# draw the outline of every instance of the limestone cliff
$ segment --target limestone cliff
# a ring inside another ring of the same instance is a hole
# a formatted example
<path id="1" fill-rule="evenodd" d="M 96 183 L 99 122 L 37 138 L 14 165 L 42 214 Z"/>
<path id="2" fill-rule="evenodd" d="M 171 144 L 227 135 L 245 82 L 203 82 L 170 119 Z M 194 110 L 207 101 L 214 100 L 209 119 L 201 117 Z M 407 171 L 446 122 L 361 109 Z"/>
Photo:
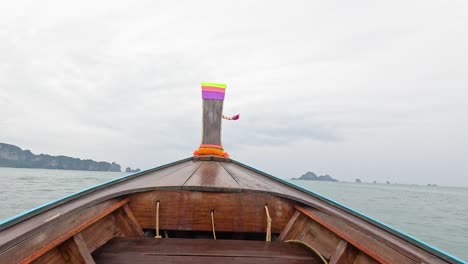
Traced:
<path id="1" fill-rule="evenodd" d="M 111 163 L 102 161 L 98 162 L 89 159 L 83 160 L 65 156 L 54 156 L 43 154 L 36 155 L 28 150 L 23 150 L 16 146 L 4 143 L 0 143 L 0 167 L 30 168 L 58 169 L 69 170 L 105 171 L 121 172 L 121 166 L 118 164 L 113 162 Z"/>

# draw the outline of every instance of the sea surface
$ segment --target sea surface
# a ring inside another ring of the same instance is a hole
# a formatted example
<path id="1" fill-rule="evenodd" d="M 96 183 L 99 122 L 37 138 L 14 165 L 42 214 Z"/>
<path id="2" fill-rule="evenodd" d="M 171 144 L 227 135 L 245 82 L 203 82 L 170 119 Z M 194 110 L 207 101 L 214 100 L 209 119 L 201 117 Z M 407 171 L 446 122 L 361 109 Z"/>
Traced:
<path id="1" fill-rule="evenodd" d="M 335 182 L 325 182 L 293 180 L 290 181 L 354 209 L 427 243 L 462 259 L 468 260 L 468 188 L 429 186 L 397 185 Z M 101 183 L 126 175 L 126 173 L 30 169 L 0 168 L 0 221 L 40 205 L 92 186 Z"/>

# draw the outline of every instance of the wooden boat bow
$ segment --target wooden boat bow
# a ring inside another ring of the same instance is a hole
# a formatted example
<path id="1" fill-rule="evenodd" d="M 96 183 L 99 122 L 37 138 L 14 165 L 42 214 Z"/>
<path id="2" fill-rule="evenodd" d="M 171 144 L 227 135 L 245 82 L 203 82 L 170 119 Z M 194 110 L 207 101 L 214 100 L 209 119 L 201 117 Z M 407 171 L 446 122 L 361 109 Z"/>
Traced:
<path id="1" fill-rule="evenodd" d="M 118 243 L 140 243 L 138 239 L 142 239 L 145 250 L 149 250 L 153 242 L 148 242 L 143 232 L 155 232 L 156 201 L 160 201 L 159 228 L 169 234 L 169 238 L 192 239 L 194 243 L 201 243 L 201 238 L 210 240 L 212 229 L 210 212 L 215 211 L 215 223 L 218 240 L 265 240 L 267 229 L 266 203 L 271 217 L 271 241 L 276 242 L 291 240 L 302 241 L 314 248 L 330 263 L 459 263 L 435 250 L 428 249 L 393 230 L 387 230 L 379 224 L 313 193 L 304 190 L 287 182 L 252 169 L 234 160 L 209 156 L 203 156 L 189 159 L 121 178 L 57 201 L 1 225 L 0 248 L 0 263 L 61 262 L 65 258 L 72 263 L 75 257 L 81 261 L 88 259 L 106 259 L 105 247 L 110 242 L 109 251 Z M 321 263 L 319 257 L 309 257 L 316 263 Z"/>

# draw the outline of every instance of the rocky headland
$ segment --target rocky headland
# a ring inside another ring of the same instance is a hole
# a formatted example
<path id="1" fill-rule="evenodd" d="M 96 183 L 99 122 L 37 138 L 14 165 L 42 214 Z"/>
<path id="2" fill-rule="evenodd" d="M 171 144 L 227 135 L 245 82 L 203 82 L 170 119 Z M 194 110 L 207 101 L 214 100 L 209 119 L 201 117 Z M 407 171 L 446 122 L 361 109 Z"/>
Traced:
<path id="1" fill-rule="evenodd" d="M 59 169 L 66 170 L 104 171 L 121 172 L 121 166 L 114 162 L 111 163 L 102 161 L 98 162 L 90 159 L 83 160 L 78 158 L 74 158 L 65 156 L 54 156 L 43 154 L 35 155 L 29 150 L 23 150 L 17 146 L 3 143 L 0 143 L 0 167 L 27 168 Z"/>
<path id="2" fill-rule="evenodd" d="M 335 179 L 329 175 L 322 175 L 318 176 L 314 173 L 309 171 L 300 177 L 298 178 L 291 178 L 294 180 L 306 180 L 321 181 L 325 181 L 335 182 L 339 181 Z"/>

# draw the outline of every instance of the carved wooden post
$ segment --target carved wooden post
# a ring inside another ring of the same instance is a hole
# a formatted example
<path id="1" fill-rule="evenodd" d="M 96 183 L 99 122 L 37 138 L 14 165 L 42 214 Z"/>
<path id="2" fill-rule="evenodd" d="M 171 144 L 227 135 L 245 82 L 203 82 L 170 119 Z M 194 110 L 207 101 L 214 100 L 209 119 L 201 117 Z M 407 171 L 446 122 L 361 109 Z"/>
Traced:
<path id="1" fill-rule="evenodd" d="M 203 119 L 202 123 L 203 127 L 202 142 L 198 150 L 194 151 L 194 156 L 203 155 L 213 155 L 225 157 L 229 157 L 228 153 L 224 152 L 221 141 L 221 126 L 223 109 L 223 105 L 226 87 L 226 84 L 212 83 L 205 82 L 201 84 L 203 105 Z"/>

